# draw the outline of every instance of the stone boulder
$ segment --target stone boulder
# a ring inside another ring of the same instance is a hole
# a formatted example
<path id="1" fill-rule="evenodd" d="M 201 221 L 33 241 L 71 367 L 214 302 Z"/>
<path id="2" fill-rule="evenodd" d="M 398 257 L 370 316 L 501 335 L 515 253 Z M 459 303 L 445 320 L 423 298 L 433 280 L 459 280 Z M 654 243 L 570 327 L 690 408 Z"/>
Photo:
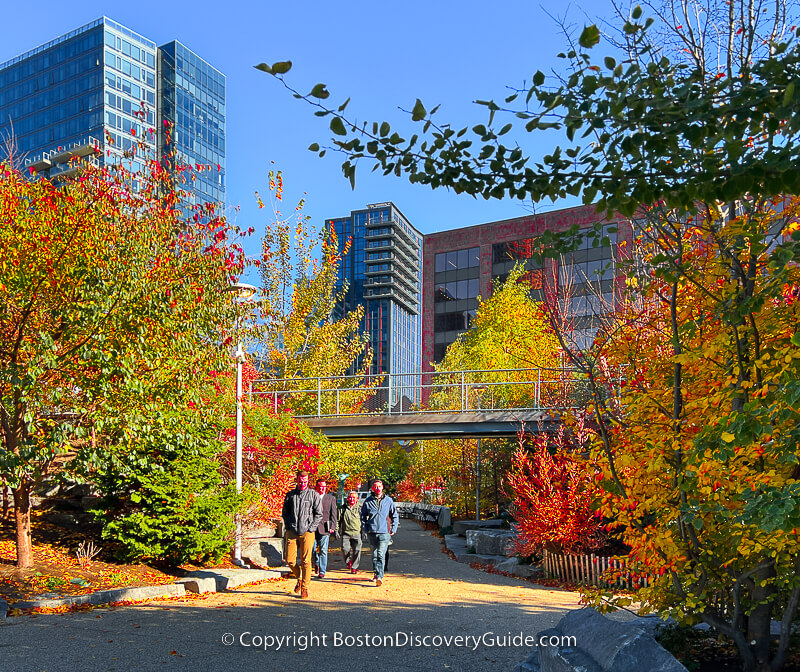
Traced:
<path id="1" fill-rule="evenodd" d="M 276 530 L 274 526 L 269 525 L 246 531 L 242 540 L 242 556 L 259 566 L 268 567 L 279 567 L 283 565 L 283 538 L 273 536 Z"/>
<path id="2" fill-rule="evenodd" d="M 465 537 L 468 530 L 485 529 L 501 529 L 505 523 L 505 521 L 501 519 L 489 519 L 487 520 L 462 520 L 453 522 L 452 526 L 455 533 Z"/>
<path id="3" fill-rule="evenodd" d="M 467 546 L 474 546 L 476 554 L 487 555 L 493 555 L 509 557 L 514 555 L 513 543 L 517 536 L 515 532 L 508 530 L 466 530 Z"/>
<path id="4" fill-rule="evenodd" d="M 603 616 L 592 608 L 571 611 L 564 616 L 555 628 L 540 632 L 536 637 L 538 644 L 526 660 L 515 667 L 515 672 L 656 672 L 687 672 L 686 668 L 659 644 L 645 629 L 636 624 L 613 621 Z"/>

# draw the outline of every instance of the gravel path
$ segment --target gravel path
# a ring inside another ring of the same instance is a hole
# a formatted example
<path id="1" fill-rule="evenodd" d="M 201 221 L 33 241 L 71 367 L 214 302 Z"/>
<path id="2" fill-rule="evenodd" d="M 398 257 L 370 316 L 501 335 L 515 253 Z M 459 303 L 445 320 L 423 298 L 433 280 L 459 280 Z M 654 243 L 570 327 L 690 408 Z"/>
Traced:
<path id="1" fill-rule="evenodd" d="M 390 570 L 381 589 L 369 584 L 371 560 L 368 552 L 361 560 L 365 571 L 353 576 L 346 572 L 336 545 L 325 580 L 313 580 L 308 601 L 292 595 L 293 581 L 265 583 L 200 600 L 153 603 L 79 613 L 11 618 L 0 622 L 0 669 L 18 672 L 87 672 L 121 670 L 176 670 L 236 672 L 247 670 L 292 672 L 325 668 L 325 672 L 373 669 L 386 670 L 477 672 L 488 670 L 510 670 L 528 655 L 529 646 L 501 640 L 516 635 L 530 636 L 556 624 L 565 611 L 578 607 L 578 595 L 472 569 L 451 559 L 441 551 L 441 541 L 412 522 L 404 521 L 390 552 Z"/>

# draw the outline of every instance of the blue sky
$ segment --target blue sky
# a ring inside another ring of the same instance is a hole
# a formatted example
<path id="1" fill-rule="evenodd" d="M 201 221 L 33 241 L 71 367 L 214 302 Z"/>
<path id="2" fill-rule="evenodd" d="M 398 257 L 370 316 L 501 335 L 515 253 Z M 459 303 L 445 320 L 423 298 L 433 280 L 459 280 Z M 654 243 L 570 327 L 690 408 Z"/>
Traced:
<path id="1" fill-rule="evenodd" d="M 239 226 L 264 228 L 269 211 L 256 209 L 254 191 L 267 192 L 267 174 L 271 167 L 284 171 L 285 211 L 290 212 L 298 198 L 306 197 L 306 211 L 318 227 L 325 217 L 342 216 L 369 203 L 392 200 L 424 234 L 527 214 L 532 206 L 515 201 L 487 201 L 407 184 L 404 180 L 379 176 L 362 165 L 354 192 L 341 174 L 339 157 L 330 153 L 323 160 L 307 150 L 309 144 L 329 139 L 326 122 L 315 117 L 308 105 L 296 100 L 271 77 L 252 68 L 257 63 L 291 59 L 295 65 L 286 79 L 305 92 L 318 82 L 326 82 L 336 104 L 351 96 L 348 112 L 360 120 L 387 120 L 407 138 L 412 124 L 398 108 L 411 109 L 417 96 L 429 107 L 441 103 L 440 119 L 456 126 L 485 122 L 485 111 L 471 102 L 476 99 L 503 99 L 509 86 L 522 85 L 538 68 L 546 72 L 559 64 L 555 55 L 565 47 L 563 34 L 539 3 L 520 0 L 475 1 L 407 0 L 401 3 L 349 2 L 203 2 L 137 0 L 129 3 L 84 1 L 75 3 L 40 0 L 34 3 L 7 3 L 2 10 L 5 28 L 0 46 L 0 63 L 105 14 L 160 44 L 177 38 L 227 76 L 227 160 L 228 202 Z M 570 7 L 567 14 L 577 27 L 610 14 L 608 0 L 589 0 Z M 523 138 L 534 157 L 549 149 L 545 140 L 535 147 Z M 563 3 L 545 2 L 552 13 L 564 14 Z M 538 212 L 574 204 L 538 204 Z"/>

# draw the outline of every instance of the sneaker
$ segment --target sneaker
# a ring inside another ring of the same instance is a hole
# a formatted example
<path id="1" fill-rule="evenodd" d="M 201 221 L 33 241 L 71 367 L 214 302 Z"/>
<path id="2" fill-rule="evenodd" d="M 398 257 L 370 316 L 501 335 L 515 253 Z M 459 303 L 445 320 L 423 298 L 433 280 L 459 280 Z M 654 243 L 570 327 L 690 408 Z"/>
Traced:
<path id="1" fill-rule="evenodd" d="M 307 599 L 309 596 L 308 591 L 305 589 L 304 588 L 301 592 L 300 597 L 302 599 Z"/>
<path id="2" fill-rule="evenodd" d="M 358 572 L 358 570 L 356 569 L 350 568 L 350 573 L 353 574 L 357 574 Z"/>
<path id="3" fill-rule="evenodd" d="M 301 591 L 301 583 L 302 582 L 298 581 L 295 586 L 293 591 L 295 594 L 299 594 Z"/>
<path id="4" fill-rule="evenodd" d="M 352 570 L 352 560 L 348 560 L 347 563 L 347 567 Z"/>
<path id="5" fill-rule="evenodd" d="M 323 579 L 325 578 L 325 574 L 324 572 L 320 572 L 317 577 L 319 579 Z"/>
<path id="6" fill-rule="evenodd" d="M 375 583 L 376 587 L 381 587 L 383 583 L 383 580 L 380 578 L 376 578 Z"/>

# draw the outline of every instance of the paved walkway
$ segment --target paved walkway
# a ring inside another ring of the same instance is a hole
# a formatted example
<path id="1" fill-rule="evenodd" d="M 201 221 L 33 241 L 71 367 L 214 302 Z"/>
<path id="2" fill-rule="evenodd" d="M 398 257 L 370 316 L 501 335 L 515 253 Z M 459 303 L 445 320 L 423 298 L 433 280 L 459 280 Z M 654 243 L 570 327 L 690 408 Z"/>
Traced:
<path id="1" fill-rule="evenodd" d="M 68 614 L 10 618 L 0 622 L 0 669 L 21 672 L 84 672 L 177 670 L 234 672 L 245 671 L 291 672 L 323 669 L 327 672 L 449 670 L 456 672 L 509 671 L 528 655 L 528 646 L 491 646 L 493 638 L 534 634 L 555 624 L 567 609 L 577 608 L 578 594 L 533 585 L 521 580 L 486 573 L 455 562 L 442 552 L 439 540 L 413 522 L 404 520 L 390 551 L 390 568 L 385 585 L 378 589 L 369 583 L 371 564 L 369 553 L 361 561 L 366 571 L 353 576 L 346 572 L 336 545 L 325 581 L 313 580 L 308 601 L 292 595 L 293 581 L 267 583 L 194 601 L 164 602 Z M 415 639 L 427 636 L 484 638 L 473 651 L 474 640 L 449 643 Z M 276 651 L 275 637 L 295 637 Z M 317 647 L 304 646 L 303 637 L 316 636 Z M 386 637 L 381 641 L 364 642 L 364 635 Z"/>

